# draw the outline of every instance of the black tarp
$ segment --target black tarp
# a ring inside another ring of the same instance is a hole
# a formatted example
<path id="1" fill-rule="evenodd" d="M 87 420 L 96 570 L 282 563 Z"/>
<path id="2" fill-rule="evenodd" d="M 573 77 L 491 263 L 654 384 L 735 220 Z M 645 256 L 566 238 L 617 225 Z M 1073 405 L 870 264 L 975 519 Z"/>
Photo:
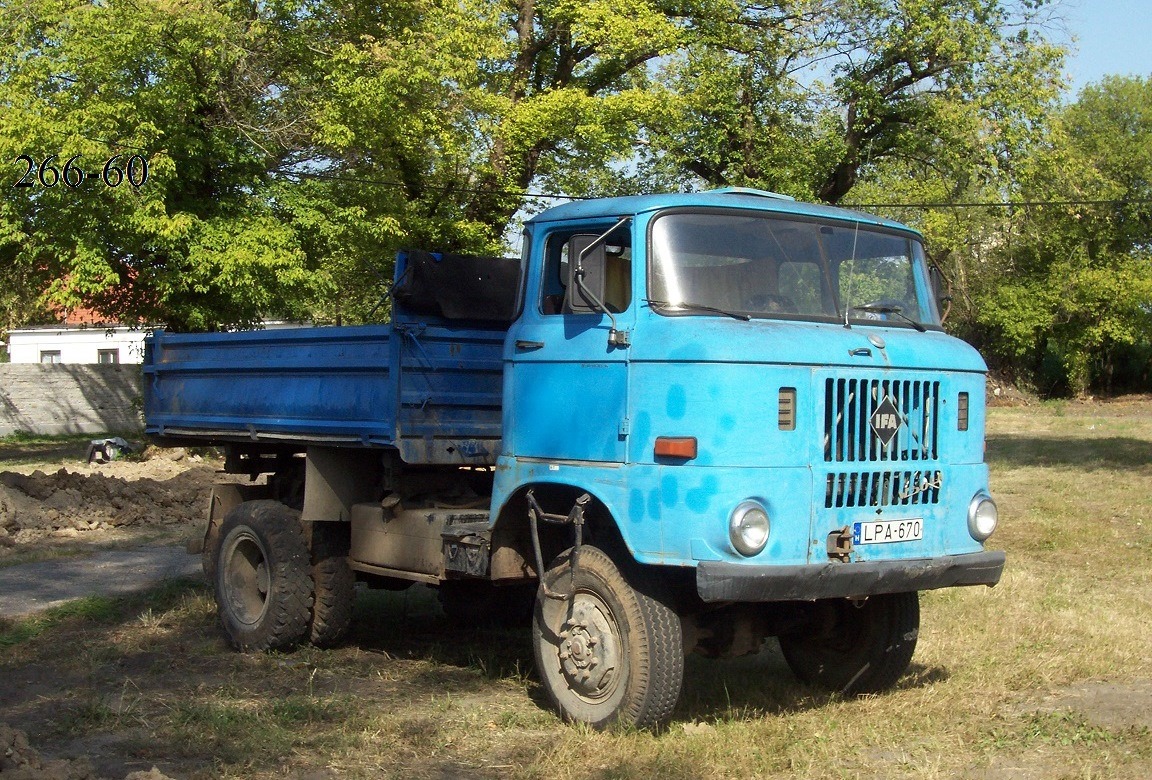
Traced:
<path id="1" fill-rule="evenodd" d="M 501 258 L 408 250 L 407 255 L 407 269 L 393 291 L 393 297 L 404 309 L 412 313 L 436 315 L 451 319 L 510 322 L 517 317 L 521 276 L 521 260 L 514 258 Z"/>

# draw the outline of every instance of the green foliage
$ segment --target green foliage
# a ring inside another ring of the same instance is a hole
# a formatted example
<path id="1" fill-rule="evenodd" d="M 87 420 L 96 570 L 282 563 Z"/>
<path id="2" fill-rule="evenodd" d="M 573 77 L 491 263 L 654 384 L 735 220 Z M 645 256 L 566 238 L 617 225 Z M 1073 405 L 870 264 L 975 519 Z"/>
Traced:
<path id="1" fill-rule="evenodd" d="M 1057 118 L 1045 143 L 1037 148 L 1020 170 L 1020 197 L 1027 201 L 1066 199 L 1086 202 L 1023 211 L 1014 221 L 1015 240 L 1004 252 L 1005 262 L 977 294 L 980 304 L 974 320 L 995 333 L 995 346 L 1001 354 L 1031 360 L 1042 388 L 1084 394 L 1091 390 L 1112 391 L 1118 370 L 1123 383 L 1148 383 L 1146 356 L 1152 343 L 1152 163 L 1152 79 L 1109 78 L 1084 90 L 1077 102 L 1066 107 Z"/>
<path id="2" fill-rule="evenodd" d="M 1004 0 L 857 0 L 833 2 L 795 0 L 772 4 L 730 3 L 728 25 L 693 39 L 678 56 L 670 57 L 658 79 L 665 92 L 666 108 L 652 128 L 651 165 L 654 180 L 688 176 L 703 185 L 750 185 L 832 203 L 839 202 L 859 181 L 872 179 L 886 163 L 917 163 L 942 168 L 991 169 L 1010 152 L 1026 144 L 1058 89 L 1057 74 L 1063 52 L 1041 36 L 1047 3 Z"/>
<path id="3" fill-rule="evenodd" d="M 119 168 L 137 153 L 149 162 L 149 179 L 141 186 L 88 179 L 74 188 L 65 185 L 4 188 L 0 249 L 6 268 L 29 288 L 47 289 L 47 301 L 59 307 L 93 306 L 110 317 L 128 322 L 165 321 L 177 329 L 205 329 L 223 323 L 249 324 L 264 315 L 290 315 L 301 286 L 307 283 L 306 262 L 293 234 L 272 218 L 266 197 L 269 161 L 281 152 L 281 141 L 262 130 L 275 120 L 276 106 L 271 105 L 274 37 L 245 3 L 64 4 L 50 0 L 32 0 L 3 10 L 0 99 L 5 118 L 0 125 L 0 157 L 12 160 L 25 153 L 38 162 L 52 156 L 60 169 L 70 159 L 89 173 L 102 171 L 108 161 Z"/>
<path id="4" fill-rule="evenodd" d="M 107 164 L 123 169 L 133 154 L 150 165 L 147 183 L 0 187 L 0 329 L 54 320 L 62 309 L 93 307 L 108 319 L 193 330 L 252 325 L 267 317 L 342 323 L 385 318 L 394 250 L 408 246 L 497 254 L 532 189 L 593 196 L 742 184 L 829 202 L 908 202 L 1099 200 L 1126 204 L 1032 209 L 888 210 L 922 230 L 951 290 L 950 326 L 985 349 L 994 365 L 1049 389 L 1085 390 L 1148 382 L 1149 330 L 1149 179 L 1152 174 L 1148 81 L 1117 78 L 1086 90 L 1075 104 L 1058 109 L 1062 51 L 1045 38 L 1048 0 L 784 0 L 768 4 L 734 0 L 457 0 L 400 0 L 386 4 L 149 0 L 127 4 L 24 0 L 0 8 L 0 160 L 10 161 L 9 184 L 21 175 L 24 154 L 53 181 L 69 162 L 97 175 Z"/>

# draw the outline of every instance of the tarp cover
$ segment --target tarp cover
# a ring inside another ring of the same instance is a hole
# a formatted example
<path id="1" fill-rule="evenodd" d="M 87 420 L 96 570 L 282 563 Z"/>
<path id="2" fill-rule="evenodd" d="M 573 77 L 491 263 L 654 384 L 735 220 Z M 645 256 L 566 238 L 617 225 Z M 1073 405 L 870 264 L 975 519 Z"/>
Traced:
<path id="1" fill-rule="evenodd" d="M 407 255 L 407 268 L 393 291 L 394 298 L 403 308 L 413 313 L 436 315 L 451 319 L 511 322 L 517 316 L 521 273 L 520 259 L 451 254 L 408 250 Z"/>

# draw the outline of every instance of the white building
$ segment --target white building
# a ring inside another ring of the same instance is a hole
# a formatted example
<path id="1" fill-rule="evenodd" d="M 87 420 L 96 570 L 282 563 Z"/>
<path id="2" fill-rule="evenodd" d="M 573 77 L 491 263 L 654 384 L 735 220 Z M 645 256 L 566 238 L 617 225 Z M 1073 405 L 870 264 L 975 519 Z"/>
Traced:
<path id="1" fill-rule="evenodd" d="M 106 327 L 96 326 L 69 326 L 56 325 L 50 326 L 9 330 L 7 346 L 11 363 L 47 363 L 116 364 L 141 363 L 143 358 L 143 344 L 147 329 L 135 329 L 123 326 Z"/>

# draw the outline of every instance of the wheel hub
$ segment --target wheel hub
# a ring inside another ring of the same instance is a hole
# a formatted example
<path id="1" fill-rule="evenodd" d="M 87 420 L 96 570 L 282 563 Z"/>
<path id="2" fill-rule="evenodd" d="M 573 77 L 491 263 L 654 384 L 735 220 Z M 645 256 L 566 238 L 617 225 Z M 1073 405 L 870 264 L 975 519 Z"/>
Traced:
<path id="1" fill-rule="evenodd" d="M 267 606 L 267 600 L 271 585 L 271 572 L 263 550 L 256 540 L 242 536 L 235 541 L 225 559 L 224 581 L 225 585 L 225 596 L 235 617 L 244 624 L 252 625 L 259 621 Z"/>
<path id="2" fill-rule="evenodd" d="M 561 640 L 558 653 L 563 673 L 571 690 L 586 699 L 600 699 L 612 691 L 617 678 L 617 670 L 620 664 L 619 647 L 615 624 L 610 615 L 591 598 L 579 594 L 575 597 L 570 615 L 565 621 L 559 633 Z"/>

